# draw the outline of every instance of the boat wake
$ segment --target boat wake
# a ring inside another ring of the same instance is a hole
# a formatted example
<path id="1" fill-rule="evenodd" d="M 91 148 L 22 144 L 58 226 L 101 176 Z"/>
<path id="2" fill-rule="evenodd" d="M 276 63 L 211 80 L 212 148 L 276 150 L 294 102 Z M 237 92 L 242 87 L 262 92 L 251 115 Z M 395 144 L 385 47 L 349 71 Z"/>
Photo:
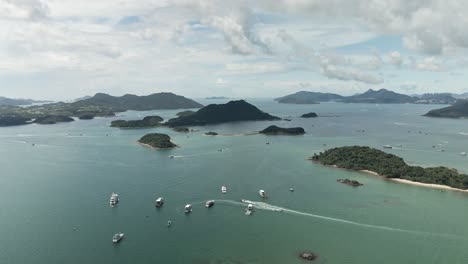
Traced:
<path id="1" fill-rule="evenodd" d="M 396 228 L 384 226 L 376 225 L 369 224 L 346 220 L 344 219 L 336 218 L 320 215 L 304 212 L 293 210 L 286 208 L 273 205 L 263 202 L 252 201 L 248 200 L 243 200 L 239 202 L 231 200 L 217 200 L 217 203 L 244 206 L 247 204 L 252 204 L 256 210 L 264 210 L 285 213 L 310 217 L 318 219 L 330 221 L 357 226 L 382 230 L 388 231 L 399 232 L 422 235 L 433 235 L 449 237 L 458 237 L 454 235 L 446 234 L 442 234 L 419 231 Z"/>

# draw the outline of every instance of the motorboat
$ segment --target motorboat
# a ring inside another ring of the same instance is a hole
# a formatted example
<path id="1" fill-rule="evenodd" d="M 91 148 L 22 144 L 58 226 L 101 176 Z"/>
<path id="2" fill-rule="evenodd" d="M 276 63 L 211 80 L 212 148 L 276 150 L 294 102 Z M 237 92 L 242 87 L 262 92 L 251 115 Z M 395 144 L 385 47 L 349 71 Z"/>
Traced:
<path id="1" fill-rule="evenodd" d="M 155 206 L 159 208 L 160 207 L 164 204 L 164 200 L 163 197 L 159 197 L 155 202 Z"/>
<path id="2" fill-rule="evenodd" d="M 192 212 L 192 205 L 191 204 L 187 204 L 185 207 L 184 212 L 187 214 Z"/>
<path id="3" fill-rule="evenodd" d="M 115 205 L 119 202 L 119 198 L 118 194 L 114 193 L 112 193 L 110 199 L 110 204 L 111 206 Z"/>
<path id="4" fill-rule="evenodd" d="M 227 189 L 226 186 L 222 186 L 221 189 L 221 190 L 223 194 L 227 193 Z"/>
<path id="5" fill-rule="evenodd" d="M 247 209 L 245 211 L 245 215 L 250 215 L 252 214 L 254 209 L 253 204 L 248 204 Z"/>
<path id="6" fill-rule="evenodd" d="M 292 188 L 289 189 L 290 192 L 294 192 L 295 190 Z"/>
<path id="7" fill-rule="evenodd" d="M 263 190 L 259 190 L 259 194 L 262 198 L 266 198 L 267 196 L 266 192 Z"/>
<path id="8" fill-rule="evenodd" d="M 124 237 L 124 233 L 118 233 L 114 235 L 112 239 L 113 244 L 114 243 L 117 243 L 121 241 L 121 239 Z"/>
<path id="9" fill-rule="evenodd" d="M 213 206 L 215 201 L 214 200 L 210 200 L 206 202 L 205 206 L 208 208 L 209 208 Z"/>

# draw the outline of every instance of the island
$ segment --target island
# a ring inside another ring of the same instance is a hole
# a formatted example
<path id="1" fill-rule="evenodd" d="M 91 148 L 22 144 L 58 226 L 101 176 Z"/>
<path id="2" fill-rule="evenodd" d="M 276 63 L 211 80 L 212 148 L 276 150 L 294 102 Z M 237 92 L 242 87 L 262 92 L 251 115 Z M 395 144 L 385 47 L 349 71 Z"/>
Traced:
<path id="1" fill-rule="evenodd" d="M 187 116 L 191 115 L 195 113 L 195 111 L 189 110 L 185 110 L 187 111 L 182 111 L 177 113 L 176 116 L 180 117 L 183 116 Z"/>
<path id="2" fill-rule="evenodd" d="M 175 127 L 172 129 L 176 132 L 186 133 L 190 132 L 190 129 L 186 127 Z"/>
<path id="3" fill-rule="evenodd" d="M 176 147 L 177 145 L 171 142 L 171 138 L 168 135 L 159 133 L 152 133 L 144 136 L 139 140 L 137 141 L 141 144 L 155 149 L 166 149 Z"/>
<path id="4" fill-rule="evenodd" d="M 261 111 L 256 107 L 254 105 L 250 104 L 243 100 L 239 100 L 235 101 L 231 101 L 225 104 L 211 104 L 202 108 L 193 114 L 186 116 L 182 116 L 171 119 L 165 123 L 168 127 L 187 126 L 201 126 L 211 124 L 215 124 L 239 121 L 253 121 L 280 120 L 280 118 Z"/>
<path id="5" fill-rule="evenodd" d="M 395 181 L 420 185 L 431 187 L 446 188 L 451 188 L 457 190 L 464 190 L 468 189 L 468 175 L 459 173 L 457 170 L 444 167 L 433 167 L 425 168 L 417 166 L 411 166 L 405 163 L 403 159 L 395 155 L 387 153 L 383 151 L 365 146 L 346 146 L 344 147 L 333 148 L 314 155 L 310 159 L 321 164 L 335 167 L 357 171 L 363 171 L 381 176 Z"/>
<path id="6" fill-rule="evenodd" d="M 468 116 L 468 100 L 459 100 L 457 103 L 451 106 L 439 109 L 432 110 L 425 114 L 424 116 L 430 117 L 451 118 L 467 118 Z"/>
<path id="7" fill-rule="evenodd" d="M 338 179 L 337 182 L 347 185 L 354 187 L 358 187 L 363 185 L 363 184 L 355 180 L 345 179 Z"/>
<path id="8" fill-rule="evenodd" d="M 341 101 L 344 97 L 340 95 L 331 93 L 310 92 L 308 91 L 301 91 L 296 93 L 282 97 L 273 99 L 279 103 L 290 104 L 317 104 L 321 102 L 337 101 Z"/>
<path id="9" fill-rule="evenodd" d="M 29 124 L 30 119 L 28 118 L 23 117 L 19 116 L 5 116 L 1 117 L 0 115 L 0 127 L 14 126 L 23 125 Z"/>
<path id="10" fill-rule="evenodd" d="M 218 133 L 210 131 L 211 132 L 206 132 L 205 135 L 212 136 L 217 136 L 218 134 Z"/>
<path id="11" fill-rule="evenodd" d="M 305 130 L 303 128 L 299 127 L 288 128 L 284 128 L 272 125 L 259 132 L 260 134 L 273 135 L 300 135 L 305 134 Z"/>
<path id="12" fill-rule="evenodd" d="M 70 122 L 74 121 L 74 119 L 70 117 L 61 115 L 48 115 L 46 116 L 45 116 L 37 118 L 33 121 L 34 123 L 46 125 L 59 123 L 64 122 Z"/>
<path id="13" fill-rule="evenodd" d="M 118 120 L 112 121 L 110 126 L 112 127 L 125 128 L 144 128 L 161 126 L 161 123 L 164 119 L 159 116 L 147 116 L 140 120 L 127 120 L 129 121 L 123 120 Z"/>
<path id="14" fill-rule="evenodd" d="M 304 118 L 315 118 L 319 116 L 315 113 L 313 112 L 309 113 L 307 113 L 302 115 L 301 117 Z"/>
<path id="15" fill-rule="evenodd" d="M 77 117 L 84 120 L 90 119 L 91 116 L 96 117 L 104 117 L 115 116 L 115 113 L 122 112 L 130 110 L 141 111 L 165 109 L 190 109 L 203 107 L 202 105 L 190 99 L 171 93 L 158 93 L 145 96 L 140 96 L 127 94 L 123 96 L 117 97 L 102 93 L 98 93 L 92 97 L 70 103 L 59 102 L 25 107 L 6 105 L 0 105 L 0 117 L 16 117 L 31 120 L 41 118 L 48 116 L 58 116 Z M 29 124 L 21 122 L 17 124 Z"/>

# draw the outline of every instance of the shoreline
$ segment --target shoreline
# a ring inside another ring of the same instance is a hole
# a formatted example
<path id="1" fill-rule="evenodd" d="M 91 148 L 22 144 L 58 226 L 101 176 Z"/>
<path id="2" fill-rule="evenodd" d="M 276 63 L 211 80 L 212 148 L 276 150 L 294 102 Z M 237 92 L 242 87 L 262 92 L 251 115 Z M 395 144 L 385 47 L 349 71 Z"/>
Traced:
<path id="1" fill-rule="evenodd" d="M 410 185 L 423 187 L 437 189 L 444 190 L 448 190 L 462 192 L 468 193 L 468 188 L 467 190 L 463 189 L 460 189 L 452 187 L 446 185 L 436 184 L 418 182 L 405 179 L 397 178 L 388 178 L 377 173 L 373 171 L 367 170 L 360 170 L 360 173 L 361 172 L 375 176 L 377 176 L 389 181 L 397 183 L 407 184 Z"/>
<path id="2" fill-rule="evenodd" d="M 178 145 L 175 146 L 170 148 L 162 148 L 154 147 L 148 144 L 142 143 L 138 141 L 137 142 L 137 143 L 145 147 L 150 148 L 156 150 L 166 150 L 178 147 Z"/>

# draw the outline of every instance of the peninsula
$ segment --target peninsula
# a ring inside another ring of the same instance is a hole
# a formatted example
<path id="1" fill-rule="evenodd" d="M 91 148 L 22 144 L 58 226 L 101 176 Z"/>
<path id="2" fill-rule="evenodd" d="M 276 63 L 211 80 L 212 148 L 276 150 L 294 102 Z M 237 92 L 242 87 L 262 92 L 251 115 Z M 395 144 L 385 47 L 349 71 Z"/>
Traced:
<path id="1" fill-rule="evenodd" d="M 280 120 L 280 118 L 261 111 L 256 107 L 254 105 L 250 104 L 243 100 L 236 101 L 231 101 L 225 104 L 211 104 L 202 108 L 196 112 L 192 114 L 171 119 L 167 122 L 165 124 L 170 127 L 185 126 L 201 126 L 205 125 L 239 121 L 250 121 L 273 120 Z"/>
<path id="2" fill-rule="evenodd" d="M 455 104 L 451 106 L 439 109 L 432 110 L 425 114 L 424 116 L 432 117 L 451 118 L 467 118 L 468 116 L 468 100 L 461 100 Z"/>
<path id="3" fill-rule="evenodd" d="M 166 149 L 176 147 L 177 145 L 172 142 L 171 143 L 171 139 L 168 135 L 159 133 L 152 133 L 144 136 L 139 140 L 137 141 L 141 144 L 155 149 Z"/>
<path id="4" fill-rule="evenodd" d="M 284 128 L 272 125 L 259 132 L 260 134 L 273 135 L 300 135 L 305 134 L 305 130 L 303 128 L 299 127 L 288 128 Z"/>
<path id="5" fill-rule="evenodd" d="M 127 120 L 129 121 L 123 120 L 116 120 L 111 122 L 111 127 L 128 128 L 141 128 L 154 127 L 161 126 L 161 123 L 164 119 L 159 116 L 148 116 L 140 120 Z"/>
<path id="6" fill-rule="evenodd" d="M 420 183 L 420 185 L 435 187 L 439 186 L 448 188 L 449 187 L 459 190 L 464 190 L 468 189 L 468 175 L 459 173 L 457 170 L 444 167 L 435 167 L 425 168 L 417 166 L 411 166 L 405 163 L 403 159 L 397 156 L 379 150 L 364 146 L 348 146 L 330 149 L 318 154 L 316 154 L 309 159 L 325 165 L 357 171 L 364 171 L 372 173 L 400 182 Z"/>

